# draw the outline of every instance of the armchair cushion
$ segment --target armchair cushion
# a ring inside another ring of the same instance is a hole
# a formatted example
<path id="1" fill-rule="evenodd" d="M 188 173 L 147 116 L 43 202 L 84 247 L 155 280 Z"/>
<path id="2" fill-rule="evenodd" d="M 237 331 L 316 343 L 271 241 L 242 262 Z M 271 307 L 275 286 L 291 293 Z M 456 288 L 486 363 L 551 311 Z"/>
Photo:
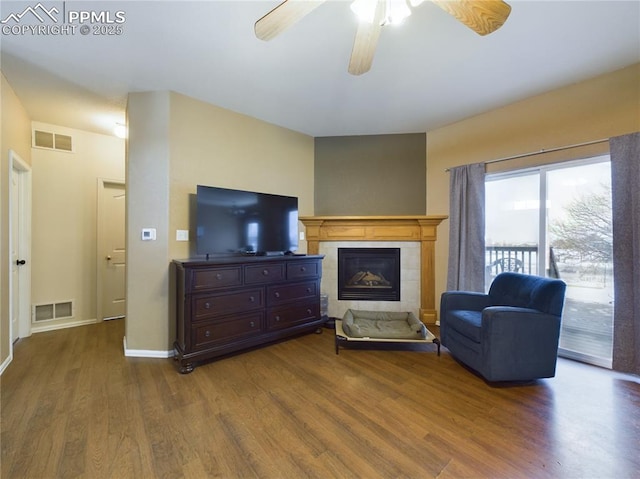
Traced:
<path id="1" fill-rule="evenodd" d="M 447 320 L 447 326 L 477 343 L 481 343 L 482 311 L 454 310 L 449 312 Z"/>

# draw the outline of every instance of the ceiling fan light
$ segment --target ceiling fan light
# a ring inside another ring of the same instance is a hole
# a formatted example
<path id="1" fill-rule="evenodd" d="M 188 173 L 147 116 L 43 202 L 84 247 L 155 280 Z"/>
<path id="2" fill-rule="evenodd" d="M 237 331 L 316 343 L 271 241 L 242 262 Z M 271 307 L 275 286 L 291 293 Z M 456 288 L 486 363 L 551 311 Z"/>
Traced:
<path id="1" fill-rule="evenodd" d="M 369 23 L 373 23 L 375 15 L 377 0 L 355 0 L 351 3 L 350 8 L 356 15 L 359 21 Z"/>
<path id="2" fill-rule="evenodd" d="M 406 0 L 388 0 L 386 12 L 383 24 L 400 24 L 406 18 L 411 15 L 411 11 L 406 2 Z"/>

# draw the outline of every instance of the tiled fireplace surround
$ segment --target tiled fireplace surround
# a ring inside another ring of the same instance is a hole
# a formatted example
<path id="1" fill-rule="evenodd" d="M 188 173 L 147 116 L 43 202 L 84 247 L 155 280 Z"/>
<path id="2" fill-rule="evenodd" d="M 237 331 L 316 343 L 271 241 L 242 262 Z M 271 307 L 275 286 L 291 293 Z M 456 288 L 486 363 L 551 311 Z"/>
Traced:
<path id="1" fill-rule="evenodd" d="M 310 254 L 325 254 L 323 265 L 322 291 L 328 295 L 329 303 L 328 313 L 330 317 L 342 318 L 347 309 L 353 309 L 377 311 L 411 311 L 424 322 L 434 324 L 437 319 L 435 299 L 435 242 L 437 238 L 437 227 L 447 216 L 319 216 L 299 218 L 306 228 L 307 251 Z M 338 248 L 401 248 L 401 301 L 372 301 L 338 300 L 337 295 L 338 269 Z"/>

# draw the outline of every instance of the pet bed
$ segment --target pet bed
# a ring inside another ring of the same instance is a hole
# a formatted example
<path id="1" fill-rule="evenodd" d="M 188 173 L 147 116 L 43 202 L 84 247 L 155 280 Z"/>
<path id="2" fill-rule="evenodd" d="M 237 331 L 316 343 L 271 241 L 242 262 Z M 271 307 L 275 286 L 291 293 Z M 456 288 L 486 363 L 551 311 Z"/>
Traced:
<path id="1" fill-rule="evenodd" d="M 340 345 L 345 346 L 350 342 L 363 344 L 368 342 L 371 346 L 382 345 L 390 346 L 394 343 L 432 343 L 438 346 L 438 356 L 440 352 L 440 341 L 411 312 L 379 312 L 354 310 L 348 309 L 342 320 L 335 320 L 335 326 L 336 334 L 335 338 L 336 354 L 339 354 Z"/>

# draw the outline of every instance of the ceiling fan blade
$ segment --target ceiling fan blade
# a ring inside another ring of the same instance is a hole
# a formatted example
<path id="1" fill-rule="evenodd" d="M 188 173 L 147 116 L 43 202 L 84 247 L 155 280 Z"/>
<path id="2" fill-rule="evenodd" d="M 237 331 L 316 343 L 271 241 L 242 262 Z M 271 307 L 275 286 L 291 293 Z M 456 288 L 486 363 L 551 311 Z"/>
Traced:
<path id="1" fill-rule="evenodd" d="M 254 26 L 254 30 L 257 38 L 267 41 L 272 39 L 301 19 L 327 0 L 286 0 L 280 4 L 257 21 Z"/>
<path id="2" fill-rule="evenodd" d="M 385 14 L 386 4 L 386 0 L 378 0 L 373 22 L 369 23 L 360 21 L 358 26 L 348 69 L 348 72 L 353 75 L 360 75 L 370 70 L 377 45 L 378 40 L 382 27 L 381 23 Z"/>
<path id="3" fill-rule="evenodd" d="M 492 33 L 503 25 L 507 19 L 511 11 L 511 6 L 501 0 L 484 0 L 480 1 L 468 0 L 431 0 L 434 3 L 480 35 L 486 35 Z"/>

